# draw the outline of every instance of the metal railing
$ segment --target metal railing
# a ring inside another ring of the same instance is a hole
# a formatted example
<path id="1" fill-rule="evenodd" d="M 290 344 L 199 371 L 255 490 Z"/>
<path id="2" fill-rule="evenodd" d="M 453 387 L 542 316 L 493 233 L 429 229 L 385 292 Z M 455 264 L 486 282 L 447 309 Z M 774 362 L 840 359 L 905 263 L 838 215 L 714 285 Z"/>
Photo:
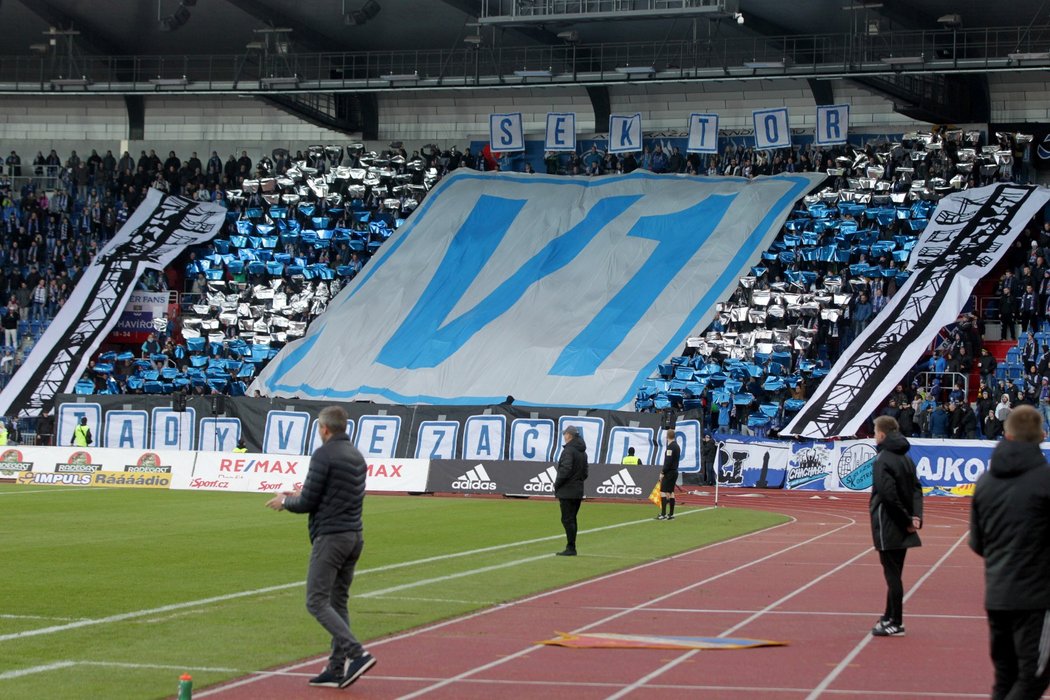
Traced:
<path id="1" fill-rule="evenodd" d="M 952 391 L 957 383 L 961 382 L 965 401 L 969 395 L 969 375 L 959 372 L 935 372 L 927 371 L 917 373 L 916 377 L 919 381 L 920 386 L 928 392 L 934 385 L 934 380 L 940 378 L 941 382 L 941 390 L 949 392 Z M 934 397 L 939 401 L 941 397 Z"/>
<path id="2" fill-rule="evenodd" d="M 435 87 L 548 85 L 658 80 L 767 79 L 851 75 L 1046 70 L 1050 64 L 1050 25 L 882 32 L 876 36 L 849 33 L 746 37 L 712 37 L 704 39 L 517 46 L 471 44 L 449 49 L 272 54 L 251 52 L 240 55 L 146 56 L 79 56 L 67 64 L 53 56 L 0 56 L 0 93 L 104 93 L 295 92 L 404 89 Z"/>

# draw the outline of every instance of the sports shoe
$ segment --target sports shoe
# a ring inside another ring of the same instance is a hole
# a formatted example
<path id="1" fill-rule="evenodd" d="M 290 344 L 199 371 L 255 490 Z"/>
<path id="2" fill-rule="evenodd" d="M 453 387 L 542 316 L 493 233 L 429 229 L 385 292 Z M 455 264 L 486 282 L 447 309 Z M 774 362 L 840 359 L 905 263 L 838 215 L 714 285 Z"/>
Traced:
<path id="1" fill-rule="evenodd" d="M 376 664 L 376 659 L 370 654 L 365 651 L 362 655 L 352 659 L 348 658 L 344 670 L 344 675 L 337 687 L 341 688 L 345 688 L 351 685 Z"/>
<path id="2" fill-rule="evenodd" d="M 655 520 L 666 520 L 668 516 L 664 515 L 660 515 L 655 517 Z"/>
<path id="3" fill-rule="evenodd" d="M 311 679 L 308 684 L 314 687 L 327 687 L 338 688 L 344 676 L 326 667 L 319 675 Z"/>
<path id="4" fill-rule="evenodd" d="M 666 519 L 667 520 L 671 520 L 675 519 L 675 516 L 673 515 L 668 515 Z"/>
<path id="5" fill-rule="evenodd" d="M 872 630 L 872 635 L 875 636 L 885 637 L 894 636 L 905 636 L 905 629 L 903 625 L 897 625 L 890 622 L 880 620 L 880 621 Z"/>
<path id="6" fill-rule="evenodd" d="M 556 556 L 577 556 L 577 552 L 575 548 L 567 548 L 560 552 L 556 553 Z"/>

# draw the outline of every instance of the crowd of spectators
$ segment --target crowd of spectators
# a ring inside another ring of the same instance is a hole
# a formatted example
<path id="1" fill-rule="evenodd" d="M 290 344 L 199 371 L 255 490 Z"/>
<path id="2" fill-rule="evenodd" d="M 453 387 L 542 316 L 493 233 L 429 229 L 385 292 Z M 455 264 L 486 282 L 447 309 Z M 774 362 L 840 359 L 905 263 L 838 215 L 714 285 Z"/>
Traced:
<path id="1" fill-rule="evenodd" d="M 1001 133 L 997 144 L 979 150 L 974 133 L 908 134 L 900 144 L 870 144 L 861 150 L 843 148 L 772 152 L 729 150 L 707 161 L 707 174 L 746 175 L 822 170 L 830 177 L 821 193 L 805 198 L 791 214 L 780 235 L 740 283 L 728 303 L 720 305 L 712 322 L 638 389 L 635 405 L 641 411 L 698 410 L 710 430 L 763 436 L 777 433 L 804 404 L 841 353 L 886 305 L 908 277 L 907 260 L 940 197 L 954 190 L 1002 181 L 1028 181 L 1027 139 Z M 938 353 L 908 373 L 908 379 L 880 412 L 903 412 L 902 425 L 909 435 L 969 437 L 985 435 L 983 421 L 990 409 L 980 400 L 998 396 L 999 384 L 978 386 L 978 420 L 967 398 L 973 358 L 980 356 L 983 368 L 995 360 L 981 348 L 984 321 L 969 313 L 947 329 Z M 1050 322 L 1050 273 L 1045 262 L 1047 246 L 1025 234 L 1007 258 L 1020 267 L 1011 294 Z M 1047 397 L 1047 416 L 1050 423 L 1050 383 L 1033 376 L 1010 385 L 1016 393 L 1030 390 Z M 1035 338 L 1029 344 L 1029 356 L 1050 359 L 1050 346 L 1035 352 Z M 682 167 L 693 173 L 700 162 L 691 155 Z M 1022 318 L 1031 325 L 1037 315 L 1033 310 Z M 992 365 L 991 380 L 1005 376 Z M 1049 224 L 1042 234 L 1050 245 Z"/>
<path id="2" fill-rule="evenodd" d="M 180 291 L 181 311 L 158 325 L 156 335 L 140 347 L 108 348 L 97 356 L 77 386 L 82 393 L 244 393 L 252 378 L 286 341 L 299 337 L 443 175 L 457 168 L 533 170 L 527 163 L 431 145 L 410 154 L 395 143 L 381 154 L 355 146 L 311 146 L 293 153 L 280 148 L 254 161 L 248 153 L 182 158 L 172 151 L 163 161 L 154 151 L 67 157 L 40 154 L 26 167 L 14 151 L 6 160 L 10 183 L 0 190 L 0 291 L 10 299 L 0 323 L 5 330 L 0 382 L 5 382 L 72 290 L 81 270 L 135 209 L 150 187 L 228 207 L 224 231 L 210 244 L 191 251 L 163 275 L 149 274 L 139 281 L 140 289 Z M 798 408 L 840 352 L 906 279 L 905 261 L 937 198 L 951 189 L 1026 176 L 1017 159 L 982 160 L 968 134 L 945 132 L 938 136 L 918 135 L 899 144 L 758 151 L 729 142 L 720 155 L 700 158 L 654 139 L 641 153 L 619 157 L 592 146 L 580 154 L 547 156 L 546 171 L 570 174 L 600 174 L 644 168 L 657 172 L 753 177 L 784 172 L 825 171 L 829 178 L 824 191 L 801 202 L 774 244 L 717 315 L 715 322 L 639 392 L 639 410 L 703 407 L 714 425 L 757 432 L 777 429 Z"/>

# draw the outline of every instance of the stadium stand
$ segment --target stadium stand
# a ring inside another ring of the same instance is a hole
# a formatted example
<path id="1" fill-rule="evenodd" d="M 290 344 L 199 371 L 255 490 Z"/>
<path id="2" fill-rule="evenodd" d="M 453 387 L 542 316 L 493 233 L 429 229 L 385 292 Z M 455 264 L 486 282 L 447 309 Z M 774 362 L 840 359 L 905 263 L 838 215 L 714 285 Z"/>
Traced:
<path id="1" fill-rule="evenodd" d="M 94 154 L 83 162 L 74 153 L 56 170 L 54 155 L 34 159 L 34 174 L 61 188 L 37 201 L 35 181 L 4 209 L 5 231 L 36 231 L 43 212 L 43 245 L 26 253 L 40 260 L 48 296 L 42 312 L 31 303 L 18 308 L 35 321 L 18 321 L 23 342 L 6 346 L 0 381 L 5 382 L 70 289 L 77 270 L 131 213 L 144 185 L 198 199 L 222 201 L 230 210 L 224 233 L 207 247 L 190 252 L 180 275 L 144 277 L 139 287 L 159 291 L 170 285 L 181 290 L 179 316 L 157 329 L 162 338 L 157 352 L 107 349 L 99 354 L 77 385 L 77 393 L 219 393 L 242 396 L 252 378 L 286 341 L 298 337 L 410 213 L 442 175 L 461 166 L 532 172 L 532 164 L 505 157 L 498 160 L 431 146 L 409 156 L 403 149 L 366 153 L 362 146 L 310 146 L 293 154 L 280 148 L 254 162 L 245 151 L 222 162 L 215 151 L 204 165 L 194 152 L 184 164 L 173 150 L 163 163 L 152 149 L 135 160 L 126 152 L 119 162 Z M 872 143 L 861 149 L 800 147 L 767 153 L 730 144 L 716 157 L 684 156 L 674 147 L 667 156 L 657 139 L 641 153 L 618 157 L 592 146 L 581 155 L 544 158 L 547 173 L 600 175 L 649 167 L 655 172 L 749 177 L 826 170 L 829 187 L 799 203 L 780 236 L 720 310 L 718 319 L 638 390 L 637 410 L 704 409 L 715 427 L 726 406 L 731 417 L 722 427 L 759 434 L 778 429 L 803 402 L 871 313 L 876 313 L 907 277 L 905 262 L 939 195 L 956 188 L 1022 177 L 1015 164 L 978 160 L 976 134 L 956 132 L 911 135 L 900 144 Z M 8 162 L 12 175 L 21 164 Z"/>

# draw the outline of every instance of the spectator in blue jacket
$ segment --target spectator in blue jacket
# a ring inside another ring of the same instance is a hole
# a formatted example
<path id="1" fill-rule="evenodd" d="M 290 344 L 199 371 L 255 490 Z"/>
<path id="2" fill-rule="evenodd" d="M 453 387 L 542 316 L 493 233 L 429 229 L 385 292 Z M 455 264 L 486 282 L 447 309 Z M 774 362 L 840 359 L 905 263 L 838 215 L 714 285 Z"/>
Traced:
<path id="1" fill-rule="evenodd" d="M 933 438 L 948 438 L 949 415 L 942 404 L 938 404 L 934 410 L 930 420 L 930 431 Z"/>
<path id="2" fill-rule="evenodd" d="M 858 337 L 871 317 L 872 313 L 872 308 L 869 300 L 867 294 L 861 293 L 857 302 L 855 305 L 852 318 L 852 326 L 853 338 Z"/>

